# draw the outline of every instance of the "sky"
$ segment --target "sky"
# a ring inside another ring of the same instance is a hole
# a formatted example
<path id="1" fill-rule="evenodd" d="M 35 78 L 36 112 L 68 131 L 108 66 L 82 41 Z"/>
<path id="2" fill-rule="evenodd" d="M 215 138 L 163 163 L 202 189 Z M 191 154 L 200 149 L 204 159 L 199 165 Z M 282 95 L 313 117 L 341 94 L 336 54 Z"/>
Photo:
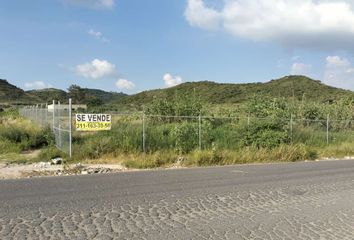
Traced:
<path id="1" fill-rule="evenodd" d="M 205 80 L 226 83 L 264 82 L 288 75 L 305 75 L 336 87 L 354 90 L 354 0 L 146 0 L 0 0 L 0 77 L 26 90 L 53 87 L 66 90 L 73 83 L 81 86 L 131 94 L 150 89 L 171 87 L 184 82 L 199 81 Z"/>

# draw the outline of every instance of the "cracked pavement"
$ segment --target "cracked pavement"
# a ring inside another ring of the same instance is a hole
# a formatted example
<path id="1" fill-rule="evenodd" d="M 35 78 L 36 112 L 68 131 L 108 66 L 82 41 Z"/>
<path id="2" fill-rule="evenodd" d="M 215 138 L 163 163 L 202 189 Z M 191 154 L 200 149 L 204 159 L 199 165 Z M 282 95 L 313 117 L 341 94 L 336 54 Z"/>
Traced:
<path id="1" fill-rule="evenodd" d="M 342 239 L 354 239 L 354 161 L 334 161 L 299 163 L 237 166 L 191 169 L 132 172 L 102 175 L 10 180 L 0 181 L 0 239 Z"/>

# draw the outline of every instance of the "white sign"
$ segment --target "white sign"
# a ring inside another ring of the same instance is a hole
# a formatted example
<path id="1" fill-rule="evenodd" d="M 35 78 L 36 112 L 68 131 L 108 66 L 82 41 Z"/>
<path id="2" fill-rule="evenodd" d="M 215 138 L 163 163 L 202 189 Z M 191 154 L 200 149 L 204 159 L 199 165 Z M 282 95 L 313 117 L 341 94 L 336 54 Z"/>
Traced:
<path id="1" fill-rule="evenodd" d="M 76 122 L 75 126 L 77 131 L 102 131 L 111 130 L 111 124 L 112 126 L 111 119 L 111 115 L 107 114 L 76 114 Z"/>

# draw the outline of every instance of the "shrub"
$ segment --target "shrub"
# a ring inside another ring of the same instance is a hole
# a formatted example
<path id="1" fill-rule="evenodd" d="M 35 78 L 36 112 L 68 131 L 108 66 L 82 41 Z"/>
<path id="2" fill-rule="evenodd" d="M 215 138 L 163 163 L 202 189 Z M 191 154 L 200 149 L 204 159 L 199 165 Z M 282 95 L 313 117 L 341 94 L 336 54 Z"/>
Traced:
<path id="1" fill-rule="evenodd" d="M 91 136 L 86 139 L 85 140 L 82 144 L 78 145 L 74 145 L 74 154 L 73 158 L 77 160 L 92 159 L 97 159 L 106 154 L 114 152 L 115 148 L 115 147 L 111 140 L 111 137 L 106 136 L 106 137 Z"/>
<path id="2" fill-rule="evenodd" d="M 14 144 L 18 145 L 21 151 L 41 148 L 41 147 L 50 145 L 54 143 L 54 137 L 50 129 L 51 128 L 42 128 L 36 127 L 29 121 L 25 120 L 21 118 L 15 118 L 13 119 L 5 118 L 0 124 L 1 125 L 0 130 L 0 138 L 8 141 Z"/>
<path id="3" fill-rule="evenodd" d="M 288 130 L 285 128 L 289 127 L 283 121 L 276 119 L 267 119 L 254 122 L 248 126 L 242 129 L 243 134 L 242 141 L 244 146 L 253 146 L 257 148 L 274 148 L 279 146 L 290 141 L 289 136 Z"/>
<path id="4" fill-rule="evenodd" d="M 175 141 L 175 150 L 180 154 L 187 153 L 197 148 L 198 144 L 198 124 L 186 122 L 183 122 L 179 124 L 175 126 L 175 127 L 172 131 L 172 136 L 174 137 Z"/>
<path id="5" fill-rule="evenodd" d="M 58 149 L 54 146 L 49 146 L 49 147 L 42 149 L 42 150 L 37 158 L 38 161 L 48 161 L 54 158 L 60 157 L 63 158 L 67 158 L 67 155 Z"/>
<path id="6" fill-rule="evenodd" d="M 21 147 L 19 145 L 12 142 L 6 139 L 2 138 L 0 138 L 0 154 L 11 153 L 20 153 L 21 151 Z"/>

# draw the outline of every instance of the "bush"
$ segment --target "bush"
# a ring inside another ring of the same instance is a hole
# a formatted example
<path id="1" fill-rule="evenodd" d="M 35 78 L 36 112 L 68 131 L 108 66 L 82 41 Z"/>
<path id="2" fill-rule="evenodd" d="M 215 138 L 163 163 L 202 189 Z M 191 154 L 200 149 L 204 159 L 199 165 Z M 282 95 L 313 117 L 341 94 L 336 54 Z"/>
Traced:
<path id="1" fill-rule="evenodd" d="M 47 128 L 43 128 L 35 127 L 30 121 L 19 118 L 3 118 L 0 124 L 0 138 L 18 146 L 21 151 L 36 149 L 53 144 L 54 142 L 54 136 L 51 131 L 49 127 Z"/>
<path id="2" fill-rule="evenodd" d="M 176 142 L 175 143 L 175 149 L 177 153 L 181 154 L 190 152 L 198 147 L 198 124 L 186 122 L 184 122 L 175 126 L 175 127 L 172 131 L 172 135 L 174 138 Z"/>
<path id="3" fill-rule="evenodd" d="M 275 148 L 285 143 L 289 143 L 290 141 L 288 130 L 285 128 L 289 127 L 283 121 L 276 119 L 266 119 L 255 122 L 251 122 L 253 123 L 249 126 L 242 128 L 243 136 L 242 141 L 244 146 L 253 146 L 257 148 Z"/>
<path id="4" fill-rule="evenodd" d="M 40 153 L 38 157 L 37 156 L 38 161 L 48 161 L 54 158 L 60 157 L 63 158 L 67 158 L 67 155 L 58 149 L 54 146 L 50 146 L 48 147 L 43 149 Z"/>
<path id="5" fill-rule="evenodd" d="M 74 154 L 73 158 L 77 160 L 92 159 L 97 159 L 104 155 L 109 153 L 113 153 L 115 151 L 115 147 L 113 142 L 112 141 L 111 137 L 105 136 L 107 137 L 101 137 L 93 136 L 86 139 L 85 140 L 82 144 L 78 145 L 74 145 Z"/>
<path id="6" fill-rule="evenodd" d="M 0 138 L 0 154 L 11 153 L 20 153 L 21 151 L 21 147 L 19 145 L 12 142 L 6 139 Z"/>

